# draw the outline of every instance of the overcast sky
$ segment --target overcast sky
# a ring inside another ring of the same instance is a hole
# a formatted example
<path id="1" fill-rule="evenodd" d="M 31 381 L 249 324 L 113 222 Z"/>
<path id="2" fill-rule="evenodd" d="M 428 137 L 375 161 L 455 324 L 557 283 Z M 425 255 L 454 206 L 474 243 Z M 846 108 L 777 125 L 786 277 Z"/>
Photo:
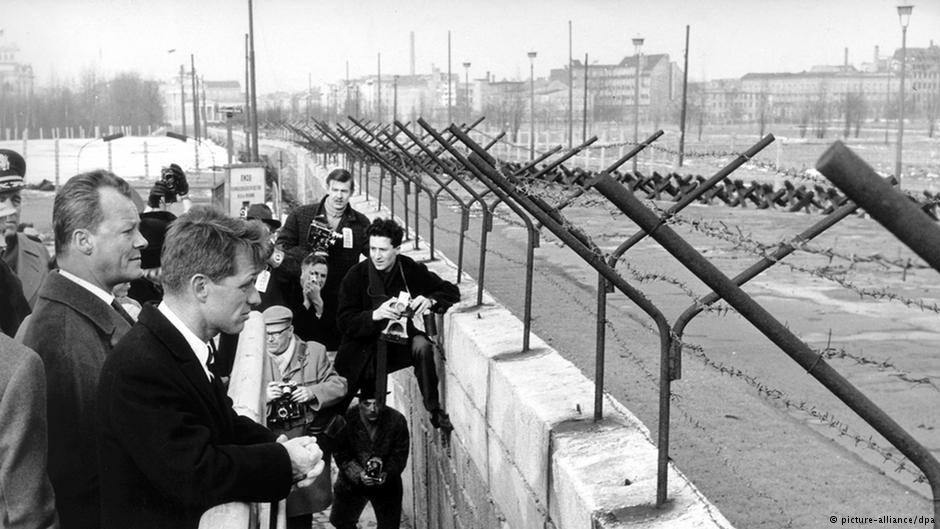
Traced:
<path id="1" fill-rule="evenodd" d="M 681 67 L 686 23 L 691 26 L 690 78 L 738 77 L 749 72 L 800 71 L 819 64 L 841 64 L 847 46 L 851 63 L 870 62 L 877 44 L 885 55 L 900 46 L 901 32 L 893 0 L 630 0 L 254 0 L 255 43 L 259 92 L 306 89 L 309 73 L 315 85 L 343 78 L 347 59 L 352 77 L 375 73 L 380 51 L 383 75 L 409 72 L 409 31 L 415 31 L 417 73 L 428 72 L 432 63 L 447 71 L 447 31 L 452 33 L 452 69 L 463 76 L 462 62 L 471 61 L 470 77 L 482 77 L 488 70 L 498 78 L 528 78 L 528 51 L 537 50 L 536 76 L 565 64 L 568 56 L 568 20 L 573 22 L 573 57 L 609 63 L 633 53 L 632 37 L 645 37 L 644 53 L 668 53 Z M 178 73 L 180 64 L 195 54 L 197 72 L 209 80 L 244 79 L 244 35 L 248 30 L 248 0 L 0 0 L 0 39 L 19 45 L 22 61 L 32 63 L 39 85 L 53 78 L 73 79 L 90 67 L 106 74 L 133 69 L 148 77 L 164 79 Z M 940 0 L 916 2 L 908 32 L 908 46 L 921 47 L 940 42 Z"/>

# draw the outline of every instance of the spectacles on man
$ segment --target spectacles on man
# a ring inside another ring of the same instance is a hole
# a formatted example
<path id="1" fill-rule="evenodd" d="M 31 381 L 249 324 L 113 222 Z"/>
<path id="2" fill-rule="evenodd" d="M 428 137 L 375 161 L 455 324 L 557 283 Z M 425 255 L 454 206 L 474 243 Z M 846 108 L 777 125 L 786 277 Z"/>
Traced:
<path id="1" fill-rule="evenodd" d="M 266 331 L 266 338 L 269 343 L 276 340 L 285 332 L 292 328 L 289 326 L 282 329 L 275 331 Z"/>

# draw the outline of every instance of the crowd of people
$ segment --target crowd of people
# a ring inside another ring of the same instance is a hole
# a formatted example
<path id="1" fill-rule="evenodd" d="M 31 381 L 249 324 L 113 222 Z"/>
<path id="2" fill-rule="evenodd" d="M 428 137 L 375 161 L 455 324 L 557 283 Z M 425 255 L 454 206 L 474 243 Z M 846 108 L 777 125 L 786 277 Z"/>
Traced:
<path id="1" fill-rule="evenodd" d="M 286 498 L 287 527 L 311 527 L 313 514 L 330 508 L 330 522 L 337 528 L 354 528 L 367 502 L 371 502 L 380 529 L 400 526 L 403 470 L 409 454 L 409 433 L 405 416 L 385 404 L 385 375 L 412 366 L 432 424 L 446 434 L 453 428 L 439 400 L 434 348 L 421 317 L 442 313 L 459 300 L 458 288 L 400 252 L 404 231 L 393 219 L 370 221 L 348 203 L 355 185 L 351 173 L 341 168 L 328 174 L 324 199 L 292 210 L 282 225 L 266 204 L 253 204 L 235 217 L 208 206 L 191 206 L 185 173 L 176 164 L 166 168 L 141 209 L 128 182 L 106 170 L 76 174 L 55 192 L 52 215 L 54 254 L 51 258 L 40 238 L 19 222 L 27 164 L 17 152 L 0 149 L 0 215 L 4 232 L 0 242 L 0 418 L 0 521 L 5 528 L 195 528 L 210 507 L 232 501 L 273 502 Z M 266 331 L 262 372 L 265 425 L 235 413 L 226 389 L 238 352 L 239 337 L 252 310 L 261 311 Z"/>

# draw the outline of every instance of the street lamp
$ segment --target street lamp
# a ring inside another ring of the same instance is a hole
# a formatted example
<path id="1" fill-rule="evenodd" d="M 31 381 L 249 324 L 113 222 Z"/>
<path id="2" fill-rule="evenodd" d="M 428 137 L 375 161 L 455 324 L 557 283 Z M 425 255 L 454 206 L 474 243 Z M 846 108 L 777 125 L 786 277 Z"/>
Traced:
<path id="1" fill-rule="evenodd" d="M 537 51 L 531 51 L 527 54 L 530 60 L 530 160 L 534 160 L 535 156 L 535 138 L 534 136 L 535 132 L 534 109 L 534 61 L 537 55 Z"/>
<path id="2" fill-rule="evenodd" d="M 640 74 L 640 60 L 641 48 L 645 40 L 640 37 L 636 37 L 631 40 L 635 48 L 636 70 L 635 79 L 634 102 L 634 122 L 633 141 L 634 145 L 638 145 L 639 100 Z M 633 173 L 637 174 L 637 157 L 635 155 L 632 161 Z"/>
<path id="3" fill-rule="evenodd" d="M 472 62 L 466 61 L 462 63 L 465 70 L 465 102 L 467 110 L 466 120 L 469 122 L 471 117 L 470 96 L 469 73 L 469 69 Z"/>
<path id="4" fill-rule="evenodd" d="M 898 182 L 898 187 L 900 188 L 902 164 L 902 150 L 904 123 L 905 91 L 906 41 L 906 33 L 913 7 L 912 5 L 897 6 L 897 10 L 902 31 L 901 66 L 899 96 L 899 108 L 898 131 L 895 172 Z"/>

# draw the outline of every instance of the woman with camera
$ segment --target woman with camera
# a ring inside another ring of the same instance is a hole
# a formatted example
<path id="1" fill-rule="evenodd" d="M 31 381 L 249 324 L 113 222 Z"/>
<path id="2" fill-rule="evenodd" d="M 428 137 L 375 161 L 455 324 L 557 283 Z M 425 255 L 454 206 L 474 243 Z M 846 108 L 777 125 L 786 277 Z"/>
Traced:
<path id="1" fill-rule="evenodd" d="M 330 455 L 322 443 L 322 437 L 330 435 L 330 424 L 317 414 L 320 410 L 337 402 L 346 395 L 347 381 L 335 372 L 323 345 L 317 342 L 300 340 L 293 332 L 293 314 L 286 306 L 274 305 L 263 312 L 266 330 L 266 356 L 263 368 L 263 383 L 266 389 L 267 415 L 267 426 L 274 432 L 291 438 L 303 435 L 318 436 L 325 464 L 329 469 Z M 293 491 L 287 499 L 287 527 L 309 528 L 312 523 L 312 514 L 328 507 L 332 501 L 330 473 L 327 469 L 319 475 L 311 486 Z"/>

